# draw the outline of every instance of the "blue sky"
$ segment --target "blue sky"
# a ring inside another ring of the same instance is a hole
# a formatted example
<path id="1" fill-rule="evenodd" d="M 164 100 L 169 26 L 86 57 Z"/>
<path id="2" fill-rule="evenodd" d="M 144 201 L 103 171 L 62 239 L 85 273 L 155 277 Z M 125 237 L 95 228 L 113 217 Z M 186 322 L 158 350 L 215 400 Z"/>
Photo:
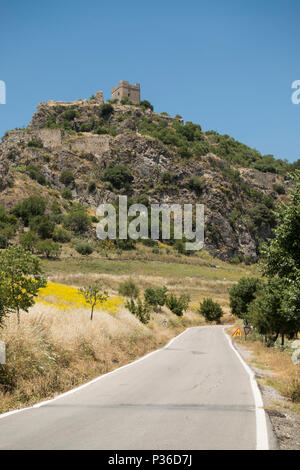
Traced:
<path id="1" fill-rule="evenodd" d="M 199 123 L 205 130 L 212 129 L 228 134 L 266 154 L 270 154 L 293 161 L 300 157 L 300 106 L 291 103 L 291 83 L 300 78 L 299 46 L 300 42 L 299 13 L 300 2 L 292 0 L 215 0 L 205 1 L 199 0 L 121 1 L 67 0 L 50 2 L 11 0 L 0 5 L 1 28 L 0 33 L 1 56 L 0 79 L 7 83 L 7 105 L 0 105 L 0 136 L 8 129 L 27 125 L 38 103 L 49 99 L 72 100 L 82 97 L 89 98 L 96 90 L 102 90 L 106 99 L 110 98 L 111 87 L 121 79 L 141 83 L 142 99 L 150 100 L 158 112 L 167 111 L 170 115 L 181 114 L 184 119 Z"/>

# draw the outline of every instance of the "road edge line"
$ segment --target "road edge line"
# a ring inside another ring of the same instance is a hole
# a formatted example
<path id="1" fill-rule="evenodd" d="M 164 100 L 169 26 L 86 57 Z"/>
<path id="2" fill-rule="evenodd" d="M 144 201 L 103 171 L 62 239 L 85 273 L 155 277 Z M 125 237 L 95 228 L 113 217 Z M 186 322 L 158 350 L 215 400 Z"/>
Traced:
<path id="1" fill-rule="evenodd" d="M 18 413 L 37 408 L 44 406 L 50 403 L 75 393 L 91 385 L 100 381 L 106 377 L 115 373 L 121 370 L 134 365 L 163 350 L 168 348 L 173 342 L 184 334 L 188 331 L 195 328 L 200 328 L 195 326 L 193 327 L 188 327 L 178 335 L 174 337 L 164 346 L 156 350 L 152 351 L 130 363 L 124 365 L 111 371 L 101 375 L 73 389 L 67 391 L 52 398 L 35 404 L 31 406 L 26 407 L 10 411 L 0 414 L 0 419 L 2 419 Z"/>
<path id="2" fill-rule="evenodd" d="M 237 356 L 246 371 L 250 377 L 250 382 L 252 390 L 254 397 L 255 404 L 256 426 L 256 450 L 270 450 L 268 434 L 266 414 L 264 408 L 262 396 L 256 380 L 254 372 L 244 360 L 241 355 L 238 351 L 233 344 L 232 340 L 229 335 L 225 332 L 226 326 L 223 330 L 224 334 L 228 341 L 230 346 Z"/>

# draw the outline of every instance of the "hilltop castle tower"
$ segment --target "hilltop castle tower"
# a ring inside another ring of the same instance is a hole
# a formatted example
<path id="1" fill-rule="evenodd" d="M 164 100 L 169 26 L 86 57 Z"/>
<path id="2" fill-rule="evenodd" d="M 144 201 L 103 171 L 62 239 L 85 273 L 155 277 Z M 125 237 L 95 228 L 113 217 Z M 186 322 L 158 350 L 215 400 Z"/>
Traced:
<path id="1" fill-rule="evenodd" d="M 120 102 L 122 98 L 126 97 L 135 104 L 140 104 L 140 84 L 131 85 L 128 81 L 120 81 L 118 85 L 112 88 L 112 100 L 116 99 Z"/>

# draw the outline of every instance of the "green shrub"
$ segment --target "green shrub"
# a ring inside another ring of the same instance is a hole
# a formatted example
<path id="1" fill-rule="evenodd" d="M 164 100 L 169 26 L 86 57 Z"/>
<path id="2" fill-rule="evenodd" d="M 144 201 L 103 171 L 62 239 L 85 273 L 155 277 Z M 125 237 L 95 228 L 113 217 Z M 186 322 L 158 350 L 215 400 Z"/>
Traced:
<path id="1" fill-rule="evenodd" d="M 182 316 L 183 314 L 188 308 L 190 300 L 190 296 L 188 294 L 184 294 L 177 298 L 174 294 L 170 294 L 166 299 L 166 305 L 171 311 L 173 313 L 178 316 Z"/>
<path id="2" fill-rule="evenodd" d="M 31 179 L 35 180 L 40 184 L 42 185 L 46 185 L 47 182 L 45 177 L 44 176 L 41 172 L 41 169 L 37 166 L 33 164 L 29 164 L 26 168 L 26 172 L 27 172 Z"/>
<path id="3" fill-rule="evenodd" d="M 71 170 L 63 170 L 61 174 L 59 179 L 61 183 L 62 183 L 66 186 L 67 186 L 74 183 L 74 176 Z"/>
<path id="4" fill-rule="evenodd" d="M 229 289 L 230 305 L 231 310 L 232 314 L 246 321 L 247 321 L 248 309 L 251 303 L 252 303 L 260 289 L 262 288 L 263 284 L 262 280 L 255 278 L 241 278 L 234 286 Z"/>
<path id="5" fill-rule="evenodd" d="M 75 247 L 75 249 L 79 254 L 84 255 L 89 255 L 93 253 L 93 249 L 91 245 L 89 243 L 85 242 L 79 242 Z"/>
<path id="6" fill-rule="evenodd" d="M 34 140 L 30 140 L 27 144 L 28 147 L 41 148 L 43 148 L 43 146 L 42 142 Z"/>
<path id="7" fill-rule="evenodd" d="M 149 110 L 154 111 L 154 108 L 152 104 L 147 100 L 144 100 L 140 102 L 140 106 L 146 109 L 151 109 Z"/>
<path id="8" fill-rule="evenodd" d="M 61 195 L 64 199 L 68 200 L 72 200 L 73 198 L 72 191 L 68 188 L 64 188 L 61 193 Z"/>
<path id="9" fill-rule="evenodd" d="M 119 294 L 125 297 L 133 298 L 137 298 L 139 294 L 139 288 L 135 282 L 131 279 L 128 279 L 120 284 L 119 287 L 119 291 L 118 289 Z"/>
<path id="10" fill-rule="evenodd" d="M 93 127 L 89 124 L 87 123 L 83 123 L 80 125 L 79 132 L 89 132 L 91 131 L 91 127 Z"/>
<path id="11" fill-rule="evenodd" d="M 205 317 L 206 321 L 211 322 L 215 321 L 218 325 L 220 322 L 221 318 L 224 314 L 222 309 L 220 305 L 216 302 L 215 302 L 210 298 L 205 298 L 199 307 L 199 313 Z"/>
<path id="12" fill-rule="evenodd" d="M 132 174 L 129 168 L 126 166 L 122 164 L 118 164 L 110 167 L 105 170 L 103 176 L 103 180 L 109 182 L 117 189 L 126 188 L 124 189 L 129 188 L 134 179 Z"/>
<path id="13" fill-rule="evenodd" d="M 285 194 L 285 190 L 284 186 L 278 183 L 274 183 L 273 185 L 273 189 L 277 194 L 281 195 Z"/>
<path id="14" fill-rule="evenodd" d="M 103 103 L 105 104 L 101 105 L 99 112 L 99 117 L 107 120 L 108 119 L 109 119 L 114 112 L 114 110 L 113 106 L 109 103 Z"/>
<path id="15" fill-rule="evenodd" d="M 31 230 L 35 232 L 43 239 L 48 239 L 52 238 L 55 226 L 55 223 L 46 215 L 40 215 L 34 217 L 30 219 L 29 224 Z"/>
<path id="16" fill-rule="evenodd" d="M 28 232 L 21 234 L 20 234 L 19 238 L 19 242 L 20 244 L 25 250 L 33 252 L 35 251 L 36 245 L 39 239 L 37 234 L 36 233 L 32 231 L 28 231 Z"/>
<path id="17" fill-rule="evenodd" d="M 150 311 L 151 309 L 147 302 L 143 302 L 139 297 L 136 302 L 132 297 L 125 303 L 125 307 L 141 321 L 141 323 L 146 324 L 149 322 L 150 318 Z"/>
<path id="18" fill-rule="evenodd" d="M 71 233 L 67 230 L 62 227 L 55 227 L 53 234 L 53 240 L 57 242 L 63 243 L 67 243 L 71 241 Z"/>
<path id="19" fill-rule="evenodd" d="M 199 196 L 201 195 L 204 189 L 205 185 L 205 183 L 203 179 L 197 176 L 193 176 L 189 181 L 189 188 L 193 191 Z"/>
<path id="20" fill-rule="evenodd" d="M 90 181 L 88 185 L 88 192 L 91 193 L 95 192 L 96 188 L 96 183 L 94 181 Z"/>
<path id="21" fill-rule="evenodd" d="M 64 218 L 64 223 L 65 227 L 69 229 L 73 232 L 77 234 L 82 234 L 88 231 L 91 225 L 91 221 L 90 218 L 83 207 L 78 206 L 74 206 L 76 207 L 73 207 L 69 214 Z"/>
<path id="22" fill-rule="evenodd" d="M 12 209 L 12 213 L 18 217 L 22 218 L 25 225 L 28 225 L 30 219 L 36 216 L 39 216 L 44 214 L 46 206 L 46 202 L 42 197 L 33 195 L 24 200 L 18 204 Z"/>
<path id="23" fill-rule="evenodd" d="M 164 304 L 165 306 L 166 300 L 167 289 L 164 285 L 164 287 L 158 288 L 152 288 L 150 287 L 145 290 L 144 297 L 146 302 L 150 305 L 156 310 L 159 306 L 160 309 Z"/>
<path id="24" fill-rule="evenodd" d="M 44 240 L 40 240 L 37 244 L 37 249 L 38 253 L 47 257 L 48 258 L 55 258 L 59 257 L 61 249 L 59 244 L 50 239 L 46 239 Z"/>

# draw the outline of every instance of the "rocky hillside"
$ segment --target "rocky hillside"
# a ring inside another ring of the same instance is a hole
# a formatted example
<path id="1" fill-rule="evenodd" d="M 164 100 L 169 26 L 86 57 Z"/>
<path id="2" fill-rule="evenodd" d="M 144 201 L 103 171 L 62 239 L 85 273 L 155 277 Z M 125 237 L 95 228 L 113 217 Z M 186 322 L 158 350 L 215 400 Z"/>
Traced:
<path id="1" fill-rule="evenodd" d="M 206 228 L 205 249 L 215 256 L 225 260 L 255 262 L 257 258 L 261 241 L 271 236 L 275 222 L 272 211 L 276 204 L 286 197 L 288 164 L 269 156 L 264 156 L 227 136 L 223 136 L 211 131 L 204 134 L 199 125 L 183 122 L 180 116 L 172 118 L 165 113 L 159 114 L 154 113 L 149 103 L 145 101 L 141 107 L 127 104 L 106 103 L 100 107 L 92 100 L 84 104 L 65 106 L 41 103 L 27 128 L 6 132 L 0 147 L 0 205 L 4 207 L 7 214 L 17 214 L 15 206 L 31 195 L 40 195 L 47 203 L 46 213 L 50 217 L 54 202 L 58 213 L 68 214 L 74 204 L 79 203 L 88 208 L 90 215 L 101 202 L 113 202 L 118 194 L 128 194 L 132 199 L 153 202 L 204 203 L 206 210 Z M 27 228 L 23 218 L 23 226 L 18 222 L 14 237 Z M 92 229 L 87 236 L 92 238 L 96 235 Z M 63 224 L 63 218 L 57 218 L 56 224 Z"/>

